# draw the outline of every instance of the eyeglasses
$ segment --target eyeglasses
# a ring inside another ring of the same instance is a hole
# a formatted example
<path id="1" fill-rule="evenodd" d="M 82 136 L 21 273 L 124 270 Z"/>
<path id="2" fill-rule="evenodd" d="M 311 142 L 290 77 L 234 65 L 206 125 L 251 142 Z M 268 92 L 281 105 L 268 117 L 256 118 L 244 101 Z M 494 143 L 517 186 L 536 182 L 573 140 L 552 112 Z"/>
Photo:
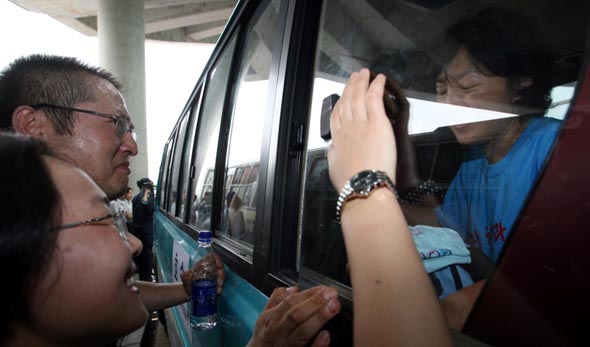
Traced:
<path id="1" fill-rule="evenodd" d="M 127 229 L 126 224 L 125 218 L 122 212 L 116 213 L 111 212 L 107 215 L 86 220 L 78 222 L 70 223 L 57 226 L 51 228 L 50 231 L 56 231 L 78 227 L 80 226 L 91 225 L 110 218 L 114 219 L 114 223 L 118 230 L 119 234 L 124 241 L 128 241 Z"/>
<path id="2" fill-rule="evenodd" d="M 109 114 L 97 112 L 95 111 L 76 108 L 57 105 L 44 103 L 31 106 L 35 109 L 42 108 L 51 108 L 71 111 L 83 113 L 91 115 L 98 116 L 111 119 L 115 125 L 116 129 L 116 133 L 119 138 L 123 138 L 126 134 L 126 133 L 130 133 L 133 139 L 135 140 L 137 139 L 137 135 L 132 126 L 129 118 L 125 116 L 117 116 Z"/>

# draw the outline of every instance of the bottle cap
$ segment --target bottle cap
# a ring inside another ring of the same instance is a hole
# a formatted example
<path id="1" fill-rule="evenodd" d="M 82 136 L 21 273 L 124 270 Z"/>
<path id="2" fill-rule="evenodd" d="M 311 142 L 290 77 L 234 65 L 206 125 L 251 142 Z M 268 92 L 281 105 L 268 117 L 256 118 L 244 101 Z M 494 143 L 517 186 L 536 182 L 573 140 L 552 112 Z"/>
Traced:
<path id="1" fill-rule="evenodd" d="M 212 232 L 210 231 L 200 231 L 199 234 L 198 241 L 201 242 L 211 242 L 212 234 Z"/>

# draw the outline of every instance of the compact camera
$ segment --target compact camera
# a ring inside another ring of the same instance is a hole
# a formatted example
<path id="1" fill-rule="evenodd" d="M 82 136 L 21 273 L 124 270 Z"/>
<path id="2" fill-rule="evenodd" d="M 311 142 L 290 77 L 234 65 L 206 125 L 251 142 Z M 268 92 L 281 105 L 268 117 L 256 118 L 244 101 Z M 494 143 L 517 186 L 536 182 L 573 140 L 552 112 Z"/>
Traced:
<path id="1" fill-rule="evenodd" d="M 394 81 L 387 77 L 387 80 L 383 97 L 386 115 L 394 123 L 398 119 L 400 110 L 401 108 L 399 104 L 396 95 L 400 90 Z M 325 140 L 331 140 L 330 125 L 330 117 L 336 103 L 340 97 L 338 94 L 333 94 L 323 99 L 320 121 L 320 136 Z M 370 82 L 372 82 L 376 75 L 371 72 Z"/>

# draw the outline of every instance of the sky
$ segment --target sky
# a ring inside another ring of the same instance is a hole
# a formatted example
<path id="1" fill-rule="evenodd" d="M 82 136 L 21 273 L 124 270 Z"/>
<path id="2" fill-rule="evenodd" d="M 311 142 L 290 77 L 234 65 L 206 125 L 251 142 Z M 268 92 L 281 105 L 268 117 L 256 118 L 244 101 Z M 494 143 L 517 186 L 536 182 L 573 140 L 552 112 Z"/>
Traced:
<path id="1" fill-rule="evenodd" d="M 207 61 L 214 47 L 212 44 L 199 44 L 175 43 L 147 40 L 145 45 L 146 65 L 146 94 L 148 153 L 148 175 L 152 180 L 157 181 L 163 147 Z M 27 11 L 9 1 L 0 0 L 0 27 L 2 39 L 2 48 L 0 52 L 0 70 L 4 69 L 9 63 L 20 56 L 37 53 L 55 54 L 75 57 L 91 65 L 98 65 L 98 38 L 84 35 L 46 15 Z"/>

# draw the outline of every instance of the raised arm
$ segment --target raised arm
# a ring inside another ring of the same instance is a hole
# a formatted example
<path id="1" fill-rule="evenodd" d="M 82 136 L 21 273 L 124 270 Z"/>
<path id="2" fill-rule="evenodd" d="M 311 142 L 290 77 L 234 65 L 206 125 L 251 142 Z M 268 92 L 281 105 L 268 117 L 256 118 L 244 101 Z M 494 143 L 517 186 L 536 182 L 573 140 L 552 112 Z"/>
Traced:
<path id="1" fill-rule="evenodd" d="M 367 198 L 351 200 L 344 205 L 342 212 L 342 227 L 351 269 L 351 278 L 354 291 L 354 337 L 356 346 L 383 345 L 432 345 L 433 341 L 438 345 L 452 345 L 447 324 L 425 271 L 418 256 L 401 209 L 394 194 L 386 188 L 379 188 Z M 391 125 L 386 117 L 382 99 L 386 78 L 380 74 L 369 86 L 369 71 L 364 69 L 357 73 L 353 73 L 331 117 L 332 144 L 328 154 L 331 181 L 339 192 L 353 175 L 363 170 L 381 170 L 394 180 L 397 161 L 397 154 L 395 140 Z"/>

